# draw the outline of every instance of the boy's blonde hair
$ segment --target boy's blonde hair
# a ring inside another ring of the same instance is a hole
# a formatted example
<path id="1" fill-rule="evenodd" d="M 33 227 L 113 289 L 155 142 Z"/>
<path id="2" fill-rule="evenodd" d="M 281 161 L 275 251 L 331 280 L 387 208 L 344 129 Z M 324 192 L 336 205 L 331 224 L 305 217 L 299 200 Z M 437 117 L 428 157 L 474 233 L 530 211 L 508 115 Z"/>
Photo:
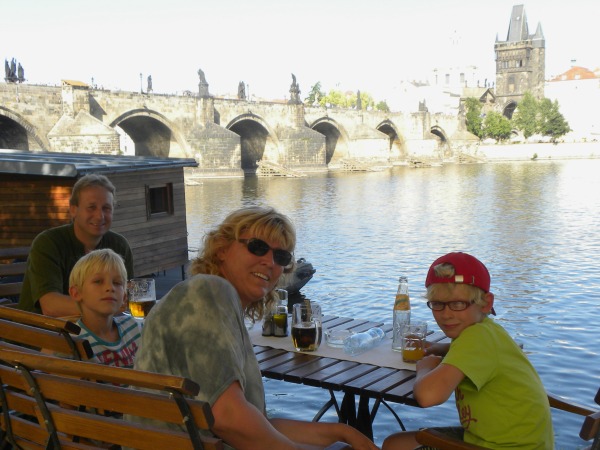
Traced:
<path id="1" fill-rule="evenodd" d="M 115 270 L 119 273 L 125 284 L 127 281 L 127 273 L 123 258 L 118 254 L 109 248 L 94 250 L 79 259 L 74 266 L 70 274 L 69 281 L 69 287 L 73 286 L 81 288 L 84 282 L 91 274 Z"/>

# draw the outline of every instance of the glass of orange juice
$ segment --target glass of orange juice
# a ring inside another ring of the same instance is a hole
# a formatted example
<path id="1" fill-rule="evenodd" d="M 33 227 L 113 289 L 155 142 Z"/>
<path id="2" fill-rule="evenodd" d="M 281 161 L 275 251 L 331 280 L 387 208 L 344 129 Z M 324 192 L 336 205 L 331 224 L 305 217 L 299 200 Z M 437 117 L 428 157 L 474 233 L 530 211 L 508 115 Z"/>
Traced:
<path id="1" fill-rule="evenodd" d="M 402 353 L 403 361 L 409 363 L 415 363 L 424 357 L 425 342 L 427 333 L 427 322 L 418 322 L 405 325 L 402 331 Z"/>

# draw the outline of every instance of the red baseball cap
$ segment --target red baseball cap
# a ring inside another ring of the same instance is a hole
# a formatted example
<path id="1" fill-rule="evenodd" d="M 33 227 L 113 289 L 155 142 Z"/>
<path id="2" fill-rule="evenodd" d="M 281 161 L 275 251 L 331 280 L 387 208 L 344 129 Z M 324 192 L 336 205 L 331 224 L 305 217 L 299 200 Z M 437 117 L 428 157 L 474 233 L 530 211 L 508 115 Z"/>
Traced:
<path id="1" fill-rule="evenodd" d="M 427 287 L 435 283 L 453 283 L 473 285 L 481 289 L 485 292 L 489 292 L 490 286 L 490 275 L 484 264 L 476 258 L 466 253 L 460 252 L 452 252 L 440 257 L 434 261 L 430 267 L 426 278 L 425 285 Z M 454 266 L 455 272 L 454 277 L 447 278 L 439 277 L 435 274 L 434 267 L 443 263 L 448 263 Z"/>

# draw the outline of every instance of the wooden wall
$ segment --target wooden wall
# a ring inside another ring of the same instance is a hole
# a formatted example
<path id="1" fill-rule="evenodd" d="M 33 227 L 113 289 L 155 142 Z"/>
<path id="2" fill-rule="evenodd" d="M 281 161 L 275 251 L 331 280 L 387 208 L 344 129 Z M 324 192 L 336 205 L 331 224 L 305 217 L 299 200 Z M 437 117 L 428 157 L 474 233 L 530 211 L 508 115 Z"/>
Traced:
<path id="1" fill-rule="evenodd" d="M 112 230 L 122 234 L 128 239 L 134 255 L 135 272 L 136 276 L 141 276 L 183 265 L 188 261 L 188 247 L 185 196 L 185 187 L 182 167 L 131 172 L 113 174 L 109 176 L 117 190 L 117 205 L 114 213 Z M 163 185 L 167 183 L 173 183 L 174 214 L 160 217 L 147 218 L 146 209 L 146 196 L 145 185 Z"/>
<path id="2" fill-rule="evenodd" d="M 114 212 L 112 230 L 124 235 L 128 240 L 133 251 L 135 276 L 142 276 L 184 265 L 188 260 L 188 247 L 183 167 L 174 167 L 140 171 L 118 172 L 106 174 L 117 189 L 117 204 Z M 37 234 L 46 229 L 70 222 L 69 200 L 72 187 L 77 179 L 73 178 L 24 175 L 17 174 L 1 174 L 0 179 L 0 248 L 29 246 Z M 163 185 L 167 183 L 173 183 L 174 215 L 148 218 L 146 211 L 146 185 Z"/>

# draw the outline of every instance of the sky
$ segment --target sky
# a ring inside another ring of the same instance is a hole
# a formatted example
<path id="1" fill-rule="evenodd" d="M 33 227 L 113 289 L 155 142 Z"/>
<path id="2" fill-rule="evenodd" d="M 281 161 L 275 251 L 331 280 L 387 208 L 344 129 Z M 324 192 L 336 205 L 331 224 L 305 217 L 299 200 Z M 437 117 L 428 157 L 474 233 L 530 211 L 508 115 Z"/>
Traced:
<path id="1" fill-rule="evenodd" d="M 600 66 L 597 20 L 600 15 L 600 2 L 596 0 L 383 0 L 104 0 L 0 0 L 0 58 L 10 61 L 13 57 L 23 66 L 27 83 L 58 85 L 62 79 L 76 80 L 106 88 L 133 91 L 146 90 L 148 74 L 152 76 L 154 93 L 198 92 L 198 68 L 204 71 L 212 96 L 236 95 L 239 82 L 244 81 L 249 97 L 274 100 L 287 98 L 294 73 L 304 99 L 317 81 L 325 92 L 331 89 L 367 92 L 376 100 L 386 100 L 402 81 L 425 80 L 434 68 L 463 64 L 479 66 L 489 80 L 495 79 L 494 46 L 496 36 L 505 41 L 514 4 L 524 4 L 530 34 L 534 32 L 540 22 L 546 41 L 546 77 L 560 74 L 571 68 L 572 62 L 592 70 Z"/>

